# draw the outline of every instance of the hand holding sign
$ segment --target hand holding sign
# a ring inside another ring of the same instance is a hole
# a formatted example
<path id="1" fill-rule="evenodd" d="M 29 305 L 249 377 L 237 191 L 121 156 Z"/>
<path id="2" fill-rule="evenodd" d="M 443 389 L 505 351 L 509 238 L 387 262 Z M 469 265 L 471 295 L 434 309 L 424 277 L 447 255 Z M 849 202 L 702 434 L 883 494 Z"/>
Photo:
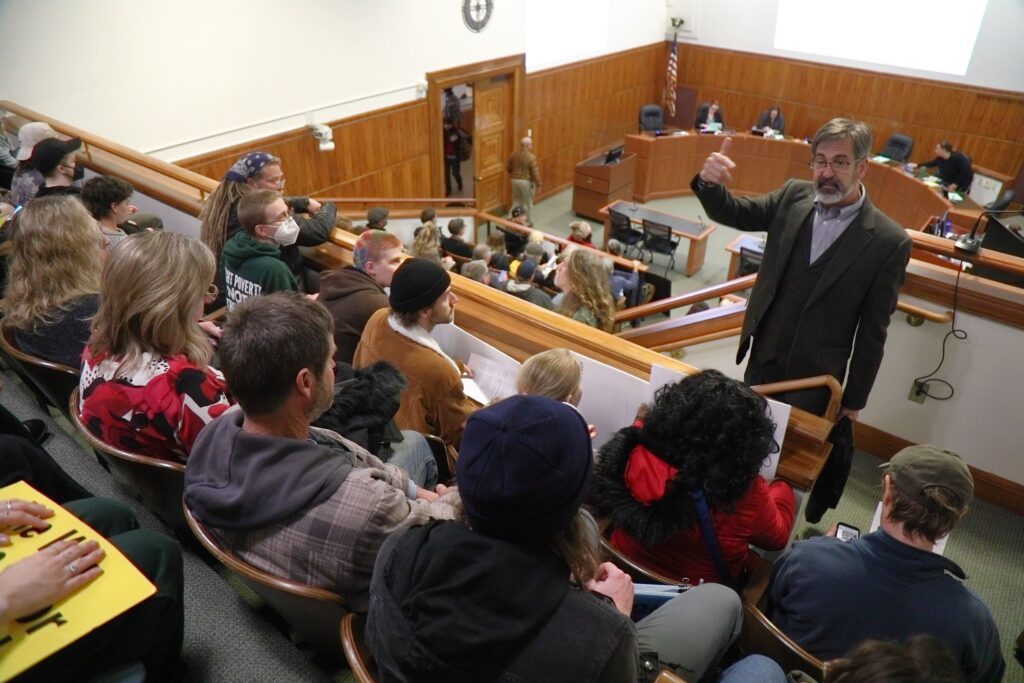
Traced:
<path id="1" fill-rule="evenodd" d="M 58 601 L 97 578 L 103 572 L 96 564 L 103 558 L 105 553 L 95 540 L 80 542 L 60 541 L 10 565 L 0 572 L 0 619 L 9 620 L 24 617 Z"/>
<path id="2" fill-rule="evenodd" d="M 736 168 L 736 164 L 728 156 L 732 142 L 731 138 L 726 137 L 719 152 L 714 152 L 707 157 L 700 172 L 699 176 L 705 183 L 718 184 L 726 184 L 732 181 L 731 169 Z"/>

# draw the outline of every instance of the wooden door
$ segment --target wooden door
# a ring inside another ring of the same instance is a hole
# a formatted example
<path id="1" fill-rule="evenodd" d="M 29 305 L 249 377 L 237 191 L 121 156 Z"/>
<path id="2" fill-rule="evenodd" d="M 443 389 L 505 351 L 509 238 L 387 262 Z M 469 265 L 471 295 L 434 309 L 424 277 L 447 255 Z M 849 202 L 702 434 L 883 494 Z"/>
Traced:
<path id="1" fill-rule="evenodd" d="M 512 151 L 513 115 L 513 81 L 507 74 L 478 80 L 473 83 L 474 124 L 473 128 L 474 192 L 477 208 L 487 212 L 501 212 L 507 207 L 510 196 L 510 189 L 505 163 Z"/>

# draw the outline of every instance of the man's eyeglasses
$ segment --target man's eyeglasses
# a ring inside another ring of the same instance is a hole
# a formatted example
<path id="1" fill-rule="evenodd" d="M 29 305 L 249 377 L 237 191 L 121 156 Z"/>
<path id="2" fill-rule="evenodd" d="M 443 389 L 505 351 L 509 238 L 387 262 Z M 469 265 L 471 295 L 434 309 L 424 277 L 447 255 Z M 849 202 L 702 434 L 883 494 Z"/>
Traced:
<path id="1" fill-rule="evenodd" d="M 809 167 L 816 171 L 824 171 L 828 166 L 835 172 L 842 172 L 848 170 L 854 164 L 861 160 L 859 159 L 852 160 L 845 158 L 840 158 L 830 161 L 823 159 L 814 159 L 809 162 Z"/>

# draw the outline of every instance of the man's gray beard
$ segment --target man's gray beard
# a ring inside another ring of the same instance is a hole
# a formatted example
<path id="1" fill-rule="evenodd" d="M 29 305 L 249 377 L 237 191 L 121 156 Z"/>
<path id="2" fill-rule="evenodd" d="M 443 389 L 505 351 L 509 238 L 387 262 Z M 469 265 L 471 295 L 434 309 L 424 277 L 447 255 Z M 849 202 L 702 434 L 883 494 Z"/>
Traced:
<path id="1" fill-rule="evenodd" d="M 848 191 L 844 193 L 840 190 L 835 191 L 823 190 L 815 185 L 815 199 L 821 204 L 827 206 L 833 205 L 845 199 L 859 187 L 859 183 L 852 183 Z"/>
<path id="2" fill-rule="evenodd" d="M 815 197 L 816 201 L 823 205 L 827 206 L 835 204 L 841 201 L 846 195 L 839 191 L 822 190 L 816 187 L 815 190 Z"/>

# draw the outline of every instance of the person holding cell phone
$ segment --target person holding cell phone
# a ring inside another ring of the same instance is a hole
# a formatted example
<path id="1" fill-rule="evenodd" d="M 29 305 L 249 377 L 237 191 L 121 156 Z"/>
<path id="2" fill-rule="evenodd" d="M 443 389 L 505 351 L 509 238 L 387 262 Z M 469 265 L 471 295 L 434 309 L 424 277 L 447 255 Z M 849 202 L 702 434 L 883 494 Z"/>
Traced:
<path id="1" fill-rule="evenodd" d="M 959 455 L 932 445 L 916 445 L 902 450 L 883 466 L 880 529 L 845 543 L 827 535 L 798 542 L 775 561 L 770 584 L 768 616 L 777 627 L 815 656 L 826 661 L 842 656 L 850 647 L 869 638 L 904 639 L 916 634 L 931 634 L 945 643 L 969 683 L 1000 682 L 1005 669 L 997 627 L 989 608 L 965 586 L 966 574 L 957 563 L 933 551 L 937 541 L 954 531 L 973 499 L 974 483 L 969 468 Z"/>

